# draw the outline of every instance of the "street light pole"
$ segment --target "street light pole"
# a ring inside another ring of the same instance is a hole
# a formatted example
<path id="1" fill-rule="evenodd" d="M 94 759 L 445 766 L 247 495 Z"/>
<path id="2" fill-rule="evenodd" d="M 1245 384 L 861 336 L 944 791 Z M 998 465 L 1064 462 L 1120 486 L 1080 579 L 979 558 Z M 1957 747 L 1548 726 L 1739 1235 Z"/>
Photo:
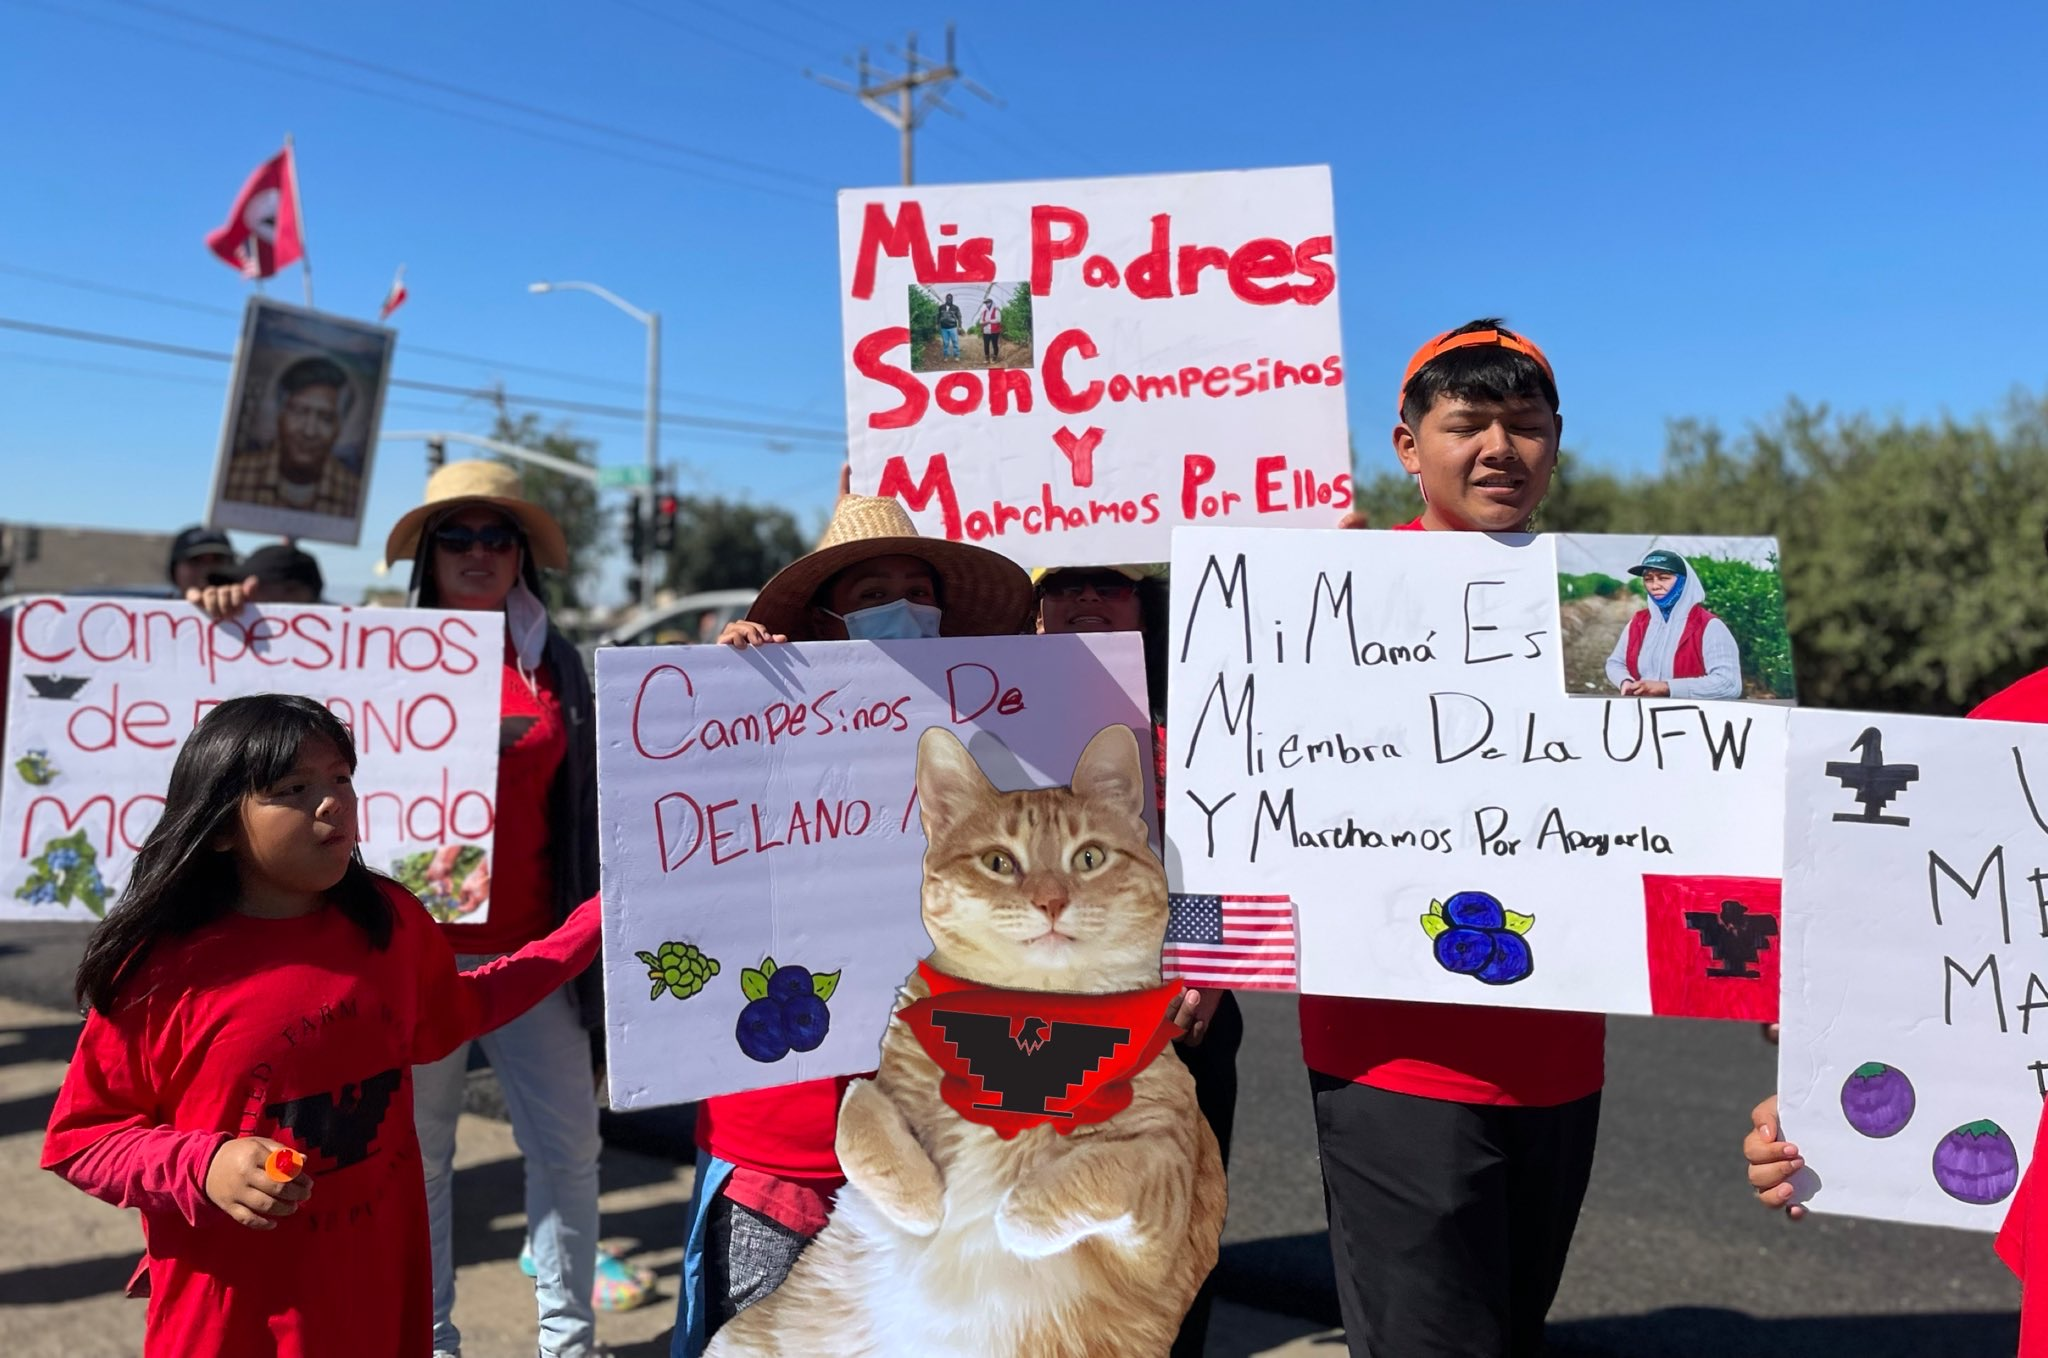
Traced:
<path id="1" fill-rule="evenodd" d="M 641 322 L 648 330 L 647 354 L 646 439 L 647 481 L 641 492 L 643 521 L 651 532 L 656 514 L 659 467 L 659 395 L 660 315 L 634 306 L 600 285 L 578 281 L 540 281 L 529 284 L 529 291 L 536 294 L 558 291 L 583 291 L 597 296 Z M 657 571 L 654 552 L 648 551 L 640 563 L 641 598 L 643 606 L 652 606 L 657 585 Z"/>

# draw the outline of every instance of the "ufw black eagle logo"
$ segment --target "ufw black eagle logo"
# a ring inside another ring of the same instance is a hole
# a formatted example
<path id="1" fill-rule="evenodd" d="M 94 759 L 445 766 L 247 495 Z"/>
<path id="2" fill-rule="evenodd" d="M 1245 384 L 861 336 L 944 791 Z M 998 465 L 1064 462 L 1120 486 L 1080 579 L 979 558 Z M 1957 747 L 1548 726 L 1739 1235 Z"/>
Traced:
<path id="1" fill-rule="evenodd" d="M 338 1095 L 332 1090 L 266 1105 L 264 1112 L 279 1127 L 289 1129 L 300 1145 L 331 1158 L 336 1169 L 367 1160 L 402 1078 L 401 1069 L 393 1068 L 357 1083 L 345 1084 Z"/>
<path id="2" fill-rule="evenodd" d="M 1074 1114 L 1050 1108 L 1047 1103 L 1067 1097 L 1070 1090 L 1132 1039 L 1128 1028 L 1026 1017 L 1014 1025 L 1008 1016 L 933 1009 L 929 1019 L 958 1052 L 985 1091 L 999 1097 L 999 1103 L 975 1103 L 974 1108 L 1069 1119 Z"/>
<path id="3" fill-rule="evenodd" d="M 1718 964 L 1708 968 L 1706 975 L 1711 978 L 1761 979 L 1754 965 L 1779 931 L 1778 921 L 1768 914 L 1751 914 L 1742 902 L 1726 899 L 1717 911 L 1686 911 L 1685 923 L 1699 935 L 1702 943 Z"/>

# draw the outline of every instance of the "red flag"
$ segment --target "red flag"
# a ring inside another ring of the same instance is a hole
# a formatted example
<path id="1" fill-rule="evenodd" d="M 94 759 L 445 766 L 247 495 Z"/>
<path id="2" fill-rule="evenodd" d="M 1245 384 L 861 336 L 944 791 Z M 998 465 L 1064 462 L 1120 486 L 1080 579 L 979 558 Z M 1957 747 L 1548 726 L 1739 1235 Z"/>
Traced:
<path id="1" fill-rule="evenodd" d="M 241 189 L 226 224 L 207 235 L 206 244 L 213 253 L 249 278 L 267 278 L 303 257 L 303 243 L 298 217 L 295 171 L 289 146 L 257 169 Z"/>
<path id="2" fill-rule="evenodd" d="M 380 321 L 387 319 L 407 298 L 408 294 L 403 281 L 404 265 L 399 265 L 380 312 Z"/>

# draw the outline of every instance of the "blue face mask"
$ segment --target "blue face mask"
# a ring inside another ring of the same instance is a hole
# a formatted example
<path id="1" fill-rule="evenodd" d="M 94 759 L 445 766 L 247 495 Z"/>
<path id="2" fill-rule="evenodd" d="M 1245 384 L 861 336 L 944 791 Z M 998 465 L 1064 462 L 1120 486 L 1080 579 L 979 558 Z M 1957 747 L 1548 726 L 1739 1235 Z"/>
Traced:
<path id="1" fill-rule="evenodd" d="M 850 639 L 878 640 L 932 638 L 940 634 L 942 611 L 937 607 L 900 599 L 887 604 L 838 615 Z"/>

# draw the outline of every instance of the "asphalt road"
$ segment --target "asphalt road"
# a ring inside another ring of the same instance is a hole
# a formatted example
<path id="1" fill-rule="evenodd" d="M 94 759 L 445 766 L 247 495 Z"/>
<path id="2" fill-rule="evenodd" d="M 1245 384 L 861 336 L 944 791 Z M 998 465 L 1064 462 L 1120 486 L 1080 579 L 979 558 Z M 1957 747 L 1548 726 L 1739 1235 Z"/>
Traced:
<path id="1" fill-rule="evenodd" d="M 1619 1018 L 1611 1022 L 1601 1148 L 1569 1268 L 1553 1316 L 1553 1351 L 1571 1358 L 1723 1358 L 1732 1353 L 1785 1358 L 1976 1358 L 2015 1351 L 2017 1286 L 1992 1254 L 1990 1236 L 1836 1218 L 1811 1218 L 1796 1226 L 1750 1202 L 1737 1161 L 1748 1109 L 1773 1086 L 1773 1054 L 1752 1025 Z M 1222 1275 L 1223 1294 L 1246 1305 L 1334 1324 L 1336 1317 L 1306 1079 L 1300 1060 L 1291 996 L 1242 995 L 1246 1023 Z M 75 925 L 0 924 L 0 995 L 69 1008 L 69 979 L 84 937 Z M 645 1151 L 688 1146 L 686 1110 L 606 1117 L 608 1140 Z M 480 1079 L 472 1103 L 488 1109 L 492 1091 Z"/>

